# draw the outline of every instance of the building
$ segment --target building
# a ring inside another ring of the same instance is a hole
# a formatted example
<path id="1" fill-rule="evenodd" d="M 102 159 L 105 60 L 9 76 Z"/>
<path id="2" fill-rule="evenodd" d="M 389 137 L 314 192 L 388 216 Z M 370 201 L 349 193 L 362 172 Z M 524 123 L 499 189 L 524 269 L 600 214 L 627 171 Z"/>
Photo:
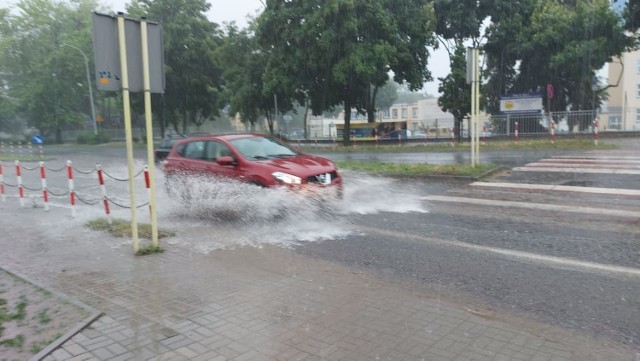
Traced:
<path id="1" fill-rule="evenodd" d="M 598 127 L 604 130 L 624 130 L 629 131 L 640 130 L 640 51 L 623 53 L 621 57 L 613 59 L 608 65 L 608 82 L 611 84 L 619 83 L 617 87 L 608 88 L 608 99 L 607 112 L 601 115 L 601 123 Z M 611 0 L 611 7 L 617 14 L 622 14 L 627 4 L 627 0 Z"/>

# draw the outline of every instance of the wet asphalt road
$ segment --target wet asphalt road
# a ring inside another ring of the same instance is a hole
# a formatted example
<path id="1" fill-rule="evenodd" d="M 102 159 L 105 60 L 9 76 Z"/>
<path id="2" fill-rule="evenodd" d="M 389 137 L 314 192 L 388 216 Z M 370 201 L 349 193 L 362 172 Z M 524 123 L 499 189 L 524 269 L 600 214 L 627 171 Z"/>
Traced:
<path id="1" fill-rule="evenodd" d="M 371 270 L 383 277 L 410 287 L 430 289 L 469 304 L 539 320 L 625 343 L 640 348 L 640 276 L 616 271 L 615 266 L 640 270 L 640 220 L 607 215 L 606 209 L 620 209 L 640 211 L 640 198 L 597 195 L 471 189 L 466 181 L 409 180 L 396 182 L 394 187 L 409 188 L 416 197 L 443 195 L 505 200 L 526 203 L 544 203 L 603 209 L 602 215 L 424 201 L 428 213 L 399 213 L 387 212 L 366 215 L 350 214 L 345 216 L 355 233 L 345 238 L 306 243 L 297 246 L 296 251 L 307 256 L 337 262 L 354 268 Z M 565 173 L 513 173 L 498 174 L 494 180 L 502 182 L 579 185 L 593 187 L 640 189 L 639 176 Z M 368 154 L 364 153 L 324 154 L 335 160 L 350 159 L 378 161 L 444 163 L 468 162 L 469 154 L 465 152 L 441 153 Z M 481 152 L 481 162 L 492 162 L 510 168 L 558 155 L 576 154 L 581 151 L 538 151 Z M 95 147 L 85 149 L 56 149 L 56 157 L 81 156 L 88 165 L 95 154 Z M 124 149 L 100 149 L 100 160 L 123 160 Z M 136 149 L 136 158 L 144 159 L 145 149 Z M 593 264 L 606 266 L 612 269 L 594 269 Z M 378 192 L 394 192 L 393 186 Z M 635 147 L 638 140 L 626 140 Z"/>

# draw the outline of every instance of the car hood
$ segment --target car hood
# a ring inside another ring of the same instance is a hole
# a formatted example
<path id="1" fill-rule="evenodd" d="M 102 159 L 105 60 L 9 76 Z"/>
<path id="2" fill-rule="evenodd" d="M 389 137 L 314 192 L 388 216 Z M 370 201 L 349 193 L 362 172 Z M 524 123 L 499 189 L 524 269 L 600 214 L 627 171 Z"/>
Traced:
<path id="1" fill-rule="evenodd" d="M 274 171 L 278 170 L 299 176 L 306 176 L 315 175 L 323 173 L 332 172 L 336 170 L 335 164 L 328 159 L 311 155 L 303 154 L 295 157 L 278 158 L 267 160 L 261 160 L 260 163 L 267 164 L 273 167 Z"/>

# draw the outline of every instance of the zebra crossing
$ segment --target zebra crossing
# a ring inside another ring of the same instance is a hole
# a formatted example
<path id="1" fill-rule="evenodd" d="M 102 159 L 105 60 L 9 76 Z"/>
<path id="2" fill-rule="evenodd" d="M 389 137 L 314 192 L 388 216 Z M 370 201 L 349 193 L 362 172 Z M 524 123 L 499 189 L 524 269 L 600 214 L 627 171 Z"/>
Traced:
<path id="1" fill-rule="evenodd" d="M 478 206 L 481 207 L 501 207 L 594 215 L 601 214 L 606 210 L 607 215 L 640 221 L 640 178 L 634 176 L 640 174 L 640 154 L 627 151 L 594 151 L 579 155 L 559 156 L 538 160 L 520 167 L 512 168 L 509 175 L 486 182 L 478 181 L 469 184 L 465 189 L 452 191 L 445 195 L 434 195 L 421 198 L 427 202 Z M 603 186 L 614 183 L 615 187 Z M 586 186 L 593 183 L 597 186 Z M 580 182 L 575 179 L 585 180 Z"/>

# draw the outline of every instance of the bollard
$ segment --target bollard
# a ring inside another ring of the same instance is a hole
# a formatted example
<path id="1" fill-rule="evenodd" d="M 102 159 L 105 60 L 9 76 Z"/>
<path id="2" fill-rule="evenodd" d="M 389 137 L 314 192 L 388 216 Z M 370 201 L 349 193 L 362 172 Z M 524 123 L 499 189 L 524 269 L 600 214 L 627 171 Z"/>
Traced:
<path id="1" fill-rule="evenodd" d="M 554 143 L 555 143 L 556 133 L 555 135 L 555 131 L 556 125 L 552 118 L 550 121 L 550 134 L 551 142 Z"/>
<path id="2" fill-rule="evenodd" d="M 103 201 L 103 204 L 108 222 L 111 226 L 112 222 L 110 215 L 109 203 L 108 201 L 105 184 L 104 183 L 104 179 L 100 163 L 96 165 L 98 179 L 101 192 Z"/>
<path id="3" fill-rule="evenodd" d="M 41 145 L 39 145 L 39 154 L 40 158 L 43 158 L 44 156 L 43 146 Z"/>
<path id="4" fill-rule="evenodd" d="M 7 201 L 6 200 L 5 192 L 3 174 L 3 170 L 2 163 L 0 160 L 0 196 L 3 202 Z"/>
<path id="5" fill-rule="evenodd" d="M 43 196 L 43 202 L 45 211 L 49 211 L 48 196 L 47 185 L 46 180 L 46 176 L 44 162 L 40 161 L 39 163 L 40 169 L 41 180 Z"/>
<path id="6" fill-rule="evenodd" d="M 33 148 L 31 143 L 28 144 L 28 150 L 30 158 L 32 155 L 33 157 Z"/>
<path id="7" fill-rule="evenodd" d="M 145 166 L 144 169 L 144 174 L 145 186 L 149 194 L 149 199 L 151 199 L 151 196 L 150 179 L 148 166 Z M 149 210 L 151 216 L 152 211 L 151 202 L 149 205 Z"/>
<path id="8" fill-rule="evenodd" d="M 455 145 L 455 135 L 453 129 L 454 128 L 449 128 L 451 136 L 451 146 L 454 147 Z"/>
<path id="9" fill-rule="evenodd" d="M 598 118 L 595 118 L 593 122 L 594 128 L 594 145 L 598 145 L 599 136 L 598 129 L 598 122 L 599 122 Z"/>
<path id="10" fill-rule="evenodd" d="M 518 143 L 519 137 L 519 123 L 517 122 L 515 122 L 514 139 L 515 142 Z"/>
<path id="11" fill-rule="evenodd" d="M 21 167 L 20 163 L 17 159 L 15 162 L 16 175 L 18 191 L 19 195 L 20 206 L 24 208 L 24 189 L 22 184 Z"/>
<path id="12" fill-rule="evenodd" d="M 67 160 L 67 171 L 68 177 L 69 193 L 72 216 L 72 217 L 76 218 L 75 199 L 74 184 L 73 175 L 73 171 L 72 162 L 69 160 Z"/>
<path id="13" fill-rule="evenodd" d="M 23 155 L 23 147 L 22 142 L 18 142 L 18 149 L 19 157 L 23 158 L 22 157 Z"/>

